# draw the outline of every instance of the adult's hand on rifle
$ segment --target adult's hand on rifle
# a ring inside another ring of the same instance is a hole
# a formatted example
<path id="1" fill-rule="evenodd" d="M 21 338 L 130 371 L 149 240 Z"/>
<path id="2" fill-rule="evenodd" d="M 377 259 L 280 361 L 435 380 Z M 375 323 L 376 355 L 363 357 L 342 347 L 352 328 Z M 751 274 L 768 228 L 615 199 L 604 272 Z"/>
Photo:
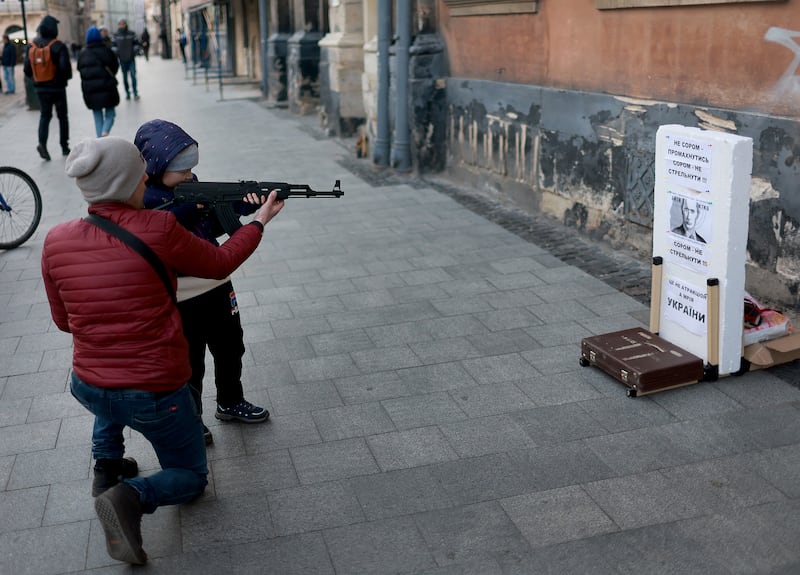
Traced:
<path id="1" fill-rule="evenodd" d="M 262 195 L 260 196 L 256 193 L 250 192 L 243 197 L 243 201 L 250 204 L 259 205 L 265 203 L 265 199 L 266 197 Z"/>
<path id="2" fill-rule="evenodd" d="M 261 195 L 260 197 L 254 193 L 247 194 L 245 201 L 256 204 L 260 203 L 261 207 L 256 212 L 254 218 L 265 226 L 272 218 L 280 212 L 284 205 L 284 200 L 277 199 L 277 190 L 272 190 L 267 197 Z"/>

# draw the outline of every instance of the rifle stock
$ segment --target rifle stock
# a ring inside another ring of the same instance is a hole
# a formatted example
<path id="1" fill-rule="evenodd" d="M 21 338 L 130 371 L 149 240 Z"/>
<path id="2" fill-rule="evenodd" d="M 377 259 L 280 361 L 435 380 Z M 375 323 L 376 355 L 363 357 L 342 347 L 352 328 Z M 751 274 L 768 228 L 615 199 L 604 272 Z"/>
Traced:
<path id="1" fill-rule="evenodd" d="M 255 181 L 223 182 L 184 182 L 175 187 L 173 194 L 173 200 L 157 208 L 162 209 L 174 205 L 180 205 L 189 203 L 204 205 L 213 210 L 225 232 L 230 235 L 236 231 L 241 225 L 238 214 L 234 211 L 233 206 L 236 202 L 241 202 L 248 193 L 255 193 L 259 195 L 267 195 L 273 190 L 277 190 L 277 198 L 283 200 L 294 197 L 340 197 L 344 194 L 341 189 L 340 180 L 336 180 L 331 191 L 318 191 L 305 184 L 293 184 L 285 182 Z"/>

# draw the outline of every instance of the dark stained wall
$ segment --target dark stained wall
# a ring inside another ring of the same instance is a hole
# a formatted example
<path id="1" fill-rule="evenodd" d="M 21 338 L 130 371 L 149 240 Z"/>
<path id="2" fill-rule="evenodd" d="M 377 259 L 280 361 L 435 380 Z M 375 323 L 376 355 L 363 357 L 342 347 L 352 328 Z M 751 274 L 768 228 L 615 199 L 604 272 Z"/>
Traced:
<path id="1" fill-rule="evenodd" d="M 509 200 L 522 208 L 545 214 L 582 231 L 585 235 L 639 251 L 645 262 L 650 260 L 652 235 L 655 134 L 660 125 L 675 124 L 729 132 L 754 139 L 754 153 L 749 224 L 747 284 L 751 293 L 799 312 L 798 293 L 800 286 L 800 120 L 725 109 L 617 97 L 599 93 L 452 77 L 446 81 L 447 134 L 447 172 L 453 179 L 468 182 Z"/>
<path id="2" fill-rule="evenodd" d="M 638 250 L 647 262 L 652 244 L 655 133 L 661 124 L 677 124 L 730 132 L 753 138 L 754 150 L 748 245 L 747 288 L 754 294 L 800 312 L 800 22 L 800 0 L 724 3 L 711 5 L 597 10 L 594 0 L 541 0 L 534 14 L 451 17 L 445 0 L 439 2 L 437 32 L 443 37 L 448 69 L 443 123 L 447 131 L 446 173 L 529 210 L 551 216 L 591 237 Z"/>

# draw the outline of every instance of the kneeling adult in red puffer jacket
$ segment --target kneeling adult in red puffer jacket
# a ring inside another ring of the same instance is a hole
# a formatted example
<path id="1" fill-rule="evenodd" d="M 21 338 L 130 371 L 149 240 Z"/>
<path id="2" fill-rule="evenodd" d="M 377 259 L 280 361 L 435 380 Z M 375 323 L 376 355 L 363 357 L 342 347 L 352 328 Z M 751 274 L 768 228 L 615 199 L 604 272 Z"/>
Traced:
<path id="1" fill-rule="evenodd" d="M 53 319 L 58 328 L 73 335 L 72 395 L 95 415 L 95 430 L 102 430 L 102 441 L 93 441 L 93 453 L 102 473 L 95 472 L 95 508 L 106 535 L 107 550 L 113 558 L 135 564 L 146 563 L 140 531 L 142 513 L 152 513 L 158 506 L 183 503 L 201 495 L 207 483 L 207 462 L 200 415 L 186 383 L 190 375 L 187 343 L 183 335 L 180 314 L 154 267 L 140 254 L 90 222 L 80 219 L 56 225 L 46 236 L 42 256 L 42 272 Z M 169 212 L 142 209 L 146 178 L 144 162 L 136 146 L 117 137 L 81 141 L 67 158 L 65 172 L 75 180 L 89 206 L 89 212 L 112 221 L 141 239 L 162 261 L 174 292 L 177 274 L 211 278 L 226 278 L 258 247 L 265 225 L 284 207 L 273 191 L 268 198 L 251 196 L 246 200 L 261 204 L 252 223 L 242 227 L 221 246 L 212 245 L 183 228 Z M 122 431 L 126 425 L 139 432 L 151 443 L 163 469 L 147 477 L 130 477 L 138 472 L 132 459 L 124 459 Z M 117 473 L 127 478 L 117 484 Z"/>

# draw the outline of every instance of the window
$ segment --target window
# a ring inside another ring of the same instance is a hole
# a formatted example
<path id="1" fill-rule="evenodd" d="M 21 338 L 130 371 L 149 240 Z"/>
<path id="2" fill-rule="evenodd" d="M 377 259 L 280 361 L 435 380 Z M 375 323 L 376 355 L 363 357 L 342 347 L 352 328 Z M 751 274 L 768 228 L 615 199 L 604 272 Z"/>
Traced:
<path id="1" fill-rule="evenodd" d="M 706 5 L 715 4 L 729 4 L 749 2 L 766 2 L 785 1 L 783 0 L 595 0 L 596 9 L 615 9 L 645 7 L 670 6 Z"/>
<path id="2" fill-rule="evenodd" d="M 527 13 L 533 13 L 537 12 L 538 0 L 444 0 L 450 12 L 451 16 L 496 15 Z"/>

